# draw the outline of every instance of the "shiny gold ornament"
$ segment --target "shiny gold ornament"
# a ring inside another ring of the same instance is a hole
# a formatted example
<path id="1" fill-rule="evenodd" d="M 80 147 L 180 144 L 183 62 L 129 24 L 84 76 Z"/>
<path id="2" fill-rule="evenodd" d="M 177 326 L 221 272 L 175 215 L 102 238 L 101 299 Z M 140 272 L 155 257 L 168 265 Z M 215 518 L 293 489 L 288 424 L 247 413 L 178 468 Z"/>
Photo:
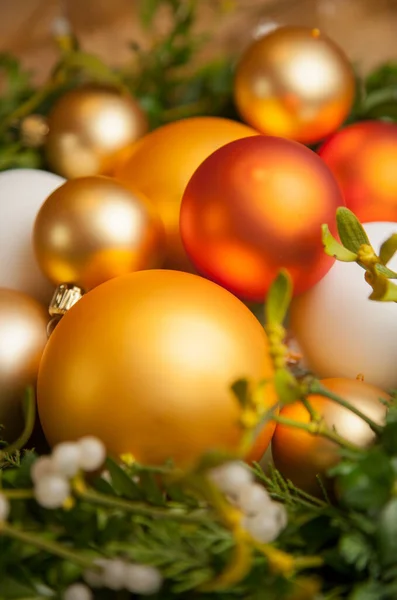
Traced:
<path id="1" fill-rule="evenodd" d="M 323 479 L 328 470 L 338 462 L 340 457 L 339 445 L 320 436 L 314 436 L 303 430 L 281 424 L 277 424 L 276 430 L 272 442 L 272 453 L 275 465 L 282 475 L 306 492 L 318 495 L 321 491 L 316 477 L 318 473 Z M 360 410 L 378 424 L 383 424 L 386 414 L 386 406 L 381 400 L 390 401 L 390 396 L 379 388 L 368 384 L 359 379 L 332 378 L 322 380 L 322 384 L 329 390 L 342 398 Z M 368 425 L 360 418 L 347 409 L 342 407 L 330 399 L 315 395 L 308 397 L 313 408 L 322 416 L 328 428 L 334 428 L 339 435 L 354 444 L 364 448 L 374 442 L 374 434 Z M 302 423 L 309 423 L 310 419 L 308 412 L 301 402 L 285 406 L 281 411 L 279 415 Z"/>
<path id="2" fill-rule="evenodd" d="M 343 123 L 351 108 L 355 93 L 355 79 L 353 70 L 347 58 L 335 44 L 318 30 L 302 27 L 280 27 L 254 42 L 244 54 L 237 68 L 234 91 L 236 105 L 243 119 L 249 124 L 264 134 L 286 137 L 305 143 L 317 142 L 336 130 Z"/>
<path id="3" fill-rule="evenodd" d="M 163 225 L 151 205 L 141 193 L 134 193 L 115 180 L 100 176 L 95 176 L 70 180 L 50 194 L 41 208 L 36 219 L 33 235 L 34 248 L 38 262 L 44 274 L 56 285 L 64 283 L 76 285 L 86 291 L 113 277 L 136 270 L 156 268 L 162 265 L 164 254 L 165 238 Z"/>
<path id="4" fill-rule="evenodd" d="M 100 174 L 107 175 L 111 173 L 120 160 L 125 150 L 148 130 L 147 118 L 138 104 L 130 95 L 122 93 L 113 87 L 95 84 L 83 86 L 66 93 L 57 101 L 48 118 L 49 131 L 46 142 L 46 153 L 48 161 L 53 170 L 67 178 L 79 177 Z"/>
<path id="5" fill-rule="evenodd" d="M 38 385 L 38 405 L 42 426 L 51 445 L 64 440 L 73 440 L 87 434 L 95 435 L 104 441 L 109 451 L 116 455 L 131 453 L 139 462 L 159 464 L 172 457 L 179 466 L 189 465 L 205 452 L 215 448 L 236 450 L 241 438 L 239 419 L 241 409 L 230 388 L 235 380 L 245 377 L 255 381 L 272 379 L 273 369 L 263 328 L 249 310 L 234 296 L 219 286 L 199 276 L 170 270 L 143 271 L 111 280 L 88 293 L 66 313 L 52 334 L 41 364 Z M 271 382 L 265 391 L 264 403 L 268 408 L 277 401 Z M 261 432 L 261 447 L 268 445 L 275 426 L 270 423 L 267 427 L 267 445 Z"/>
<path id="6" fill-rule="evenodd" d="M 46 331 L 48 317 L 44 308 L 37 301 L 21 292 L 0 287 L 0 423 L 5 429 L 0 433 L 0 437 L 13 442 L 23 429 L 23 418 L 21 408 L 21 403 L 26 387 L 35 384 L 41 356 L 47 340 Z"/>

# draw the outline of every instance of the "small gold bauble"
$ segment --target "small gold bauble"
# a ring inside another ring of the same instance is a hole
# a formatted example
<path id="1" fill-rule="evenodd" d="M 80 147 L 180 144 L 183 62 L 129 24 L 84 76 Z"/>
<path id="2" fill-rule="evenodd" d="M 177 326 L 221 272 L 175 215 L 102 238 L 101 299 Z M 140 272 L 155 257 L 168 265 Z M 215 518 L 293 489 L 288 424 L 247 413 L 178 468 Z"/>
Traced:
<path id="1" fill-rule="evenodd" d="M 109 86 L 90 84 L 78 88 L 66 93 L 57 101 L 49 115 L 48 120 L 49 131 L 46 142 L 46 153 L 48 162 L 54 171 L 68 178 L 99 174 L 107 175 L 112 172 L 129 146 L 148 131 L 148 124 L 146 116 L 136 101 L 129 95 Z"/>
<path id="2" fill-rule="evenodd" d="M 310 434 L 303 430 L 278 423 L 272 442 L 272 452 L 275 465 L 282 475 L 293 482 L 297 486 L 308 493 L 319 495 L 321 491 L 316 475 L 326 478 L 326 472 L 340 460 L 340 453 L 337 444 L 323 437 Z M 387 409 L 384 403 L 390 400 L 390 396 L 379 388 L 365 383 L 360 379 L 332 378 L 322 380 L 322 384 L 329 390 L 342 398 L 360 410 L 378 424 L 383 424 Z M 330 399 L 315 395 L 308 398 L 313 407 L 322 417 L 329 428 L 335 428 L 336 432 L 350 442 L 361 447 L 366 447 L 374 441 L 374 434 L 368 425 L 360 418 L 350 411 Z M 281 411 L 281 416 L 303 423 L 309 423 L 310 418 L 307 410 L 300 401 L 286 406 Z"/>
<path id="3" fill-rule="evenodd" d="M 40 115 L 33 114 L 24 118 L 20 126 L 20 133 L 23 144 L 29 147 L 37 148 L 42 146 L 49 131 L 48 122 L 46 118 Z"/>
<path id="4" fill-rule="evenodd" d="M 4 431 L 1 431 L 0 436 L 8 441 L 12 441 L 20 434 L 23 427 L 23 419 L 21 404 L 26 387 L 35 384 L 41 356 L 47 340 L 46 331 L 48 317 L 44 308 L 37 301 L 21 292 L 8 289 L 0 288 L 0 424 L 4 426 Z"/>
<path id="5" fill-rule="evenodd" d="M 218 449 L 237 451 L 242 432 L 239 425 L 240 407 L 230 388 L 236 380 L 245 377 L 254 382 L 265 379 L 270 381 L 264 393 L 264 401 L 269 409 L 277 400 L 272 383 L 273 370 L 265 332 L 251 312 L 234 296 L 219 286 L 199 276 L 170 270 L 150 270 L 123 276 L 107 282 L 88 293 L 67 312 L 51 335 L 41 364 L 38 387 L 38 405 L 42 426 L 49 442 L 53 444 L 91 434 L 101 438 L 113 455 L 131 453 L 139 462 L 160 464 L 171 458 L 180 466 L 189 466 L 207 451 Z M 274 424 L 270 422 L 260 434 L 254 453 L 256 460 L 265 451 L 274 430 Z"/>
<path id="6" fill-rule="evenodd" d="M 305 143 L 313 143 L 319 141 L 334 131 L 343 123 L 351 108 L 355 93 L 355 79 L 353 70 L 347 58 L 336 44 L 317 30 L 304 27 L 280 27 L 255 41 L 243 55 L 237 67 L 234 90 L 235 100 L 238 110 L 245 121 L 263 134 L 285 137 Z"/>
<path id="7" fill-rule="evenodd" d="M 94 176 L 69 180 L 49 196 L 42 206 L 36 218 L 33 235 L 34 248 L 39 265 L 43 272 L 55 285 L 72 284 L 87 291 L 109 279 L 132 271 L 161 267 L 165 250 L 165 237 L 163 225 L 155 210 L 142 194 L 126 188 L 114 179 L 100 176 Z"/>

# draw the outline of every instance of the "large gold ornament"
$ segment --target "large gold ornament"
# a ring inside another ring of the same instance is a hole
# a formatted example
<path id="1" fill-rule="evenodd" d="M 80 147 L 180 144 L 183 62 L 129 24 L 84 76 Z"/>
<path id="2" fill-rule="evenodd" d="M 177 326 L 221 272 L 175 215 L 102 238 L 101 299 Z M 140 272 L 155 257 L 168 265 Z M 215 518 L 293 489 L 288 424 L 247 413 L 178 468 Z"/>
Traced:
<path id="1" fill-rule="evenodd" d="M 221 287 L 199 276 L 171 270 L 150 270 L 123 276 L 109 281 L 90 292 L 66 313 L 49 340 L 41 365 L 38 383 L 38 405 L 42 426 L 51 445 L 64 440 L 73 440 L 88 434 L 99 436 L 113 455 L 130 453 L 143 463 L 159 464 L 171 458 L 180 466 L 190 465 L 205 452 L 216 448 L 236 450 L 241 438 L 239 419 L 241 409 L 229 386 L 244 376 L 254 381 L 272 379 L 273 369 L 263 328 L 245 305 Z M 269 408 L 276 402 L 273 386 L 269 383 L 264 401 Z M 267 445 L 275 427 L 270 423 L 267 427 Z M 266 446 L 262 432 L 262 453 Z"/>
<path id="2" fill-rule="evenodd" d="M 324 478 L 327 471 L 339 461 L 340 457 L 339 448 L 336 443 L 320 436 L 314 436 L 301 429 L 284 425 L 278 424 L 272 440 L 272 452 L 275 465 L 282 475 L 293 482 L 297 486 L 303 490 L 316 495 L 321 493 L 316 474 Z M 368 384 L 358 379 L 333 378 L 323 380 L 322 383 L 327 389 L 341 397 L 379 424 L 383 424 L 386 414 L 386 406 L 382 401 L 390 401 L 390 396 L 379 388 Z M 374 441 L 374 434 L 368 425 L 359 417 L 347 409 L 327 398 L 320 396 L 310 396 L 309 400 L 312 406 L 322 417 L 329 428 L 335 428 L 336 432 L 350 442 L 364 448 Z M 280 411 L 281 416 L 303 423 L 309 423 L 310 419 L 308 411 L 302 403 L 298 402 L 286 406 Z"/>
<path id="3" fill-rule="evenodd" d="M 107 175 L 111 173 L 121 158 L 125 150 L 148 130 L 147 118 L 136 101 L 129 95 L 109 86 L 89 84 L 68 92 L 57 101 L 48 118 L 49 131 L 46 141 L 46 153 L 48 161 L 53 170 L 67 178 L 71 178 L 99 174 Z"/>
<path id="4" fill-rule="evenodd" d="M 240 114 L 246 122 L 264 134 L 286 137 L 305 143 L 315 143 L 334 131 L 343 123 L 351 108 L 355 93 L 355 79 L 353 70 L 347 58 L 335 44 L 318 30 L 302 27 L 280 27 L 254 42 L 244 54 L 237 68 L 235 82 L 235 101 Z"/>
<path id="5" fill-rule="evenodd" d="M 21 407 L 21 403 L 26 387 L 35 384 L 41 356 L 47 340 L 46 332 L 47 320 L 46 311 L 36 300 L 21 292 L 0 287 L 0 424 L 4 426 L 4 431 L 0 431 L 0 437 L 12 442 L 20 434 L 23 427 L 23 419 Z"/>
<path id="6" fill-rule="evenodd" d="M 77 285 L 86 291 L 113 277 L 136 270 L 156 268 L 163 264 L 165 239 L 163 226 L 153 207 L 140 192 L 132 192 L 114 179 L 98 176 L 69 180 L 48 197 L 37 215 L 33 235 L 34 246 L 38 262 L 45 275 L 56 285 L 67 283 Z"/>

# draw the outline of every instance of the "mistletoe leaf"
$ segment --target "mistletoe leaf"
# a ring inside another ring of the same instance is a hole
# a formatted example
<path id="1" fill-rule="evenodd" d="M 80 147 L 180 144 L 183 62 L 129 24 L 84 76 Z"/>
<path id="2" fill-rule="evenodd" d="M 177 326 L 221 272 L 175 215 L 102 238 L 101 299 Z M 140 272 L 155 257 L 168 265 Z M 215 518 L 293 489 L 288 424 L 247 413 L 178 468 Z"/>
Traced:
<path id="1" fill-rule="evenodd" d="M 328 226 L 325 223 L 322 227 L 322 240 L 325 252 L 328 255 L 335 258 L 340 261 L 345 262 L 355 262 L 357 259 L 357 254 L 349 250 L 344 246 L 337 241 L 331 233 Z"/>
<path id="2" fill-rule="evenodd" d="M 370 246 L 370 242 L 366 233 L 362 225 L 352 211 L 344 207 L 339 207 L 337 210 L 337 225 L 339 236 L 343 245 L 349 250 L 356 254 L 362 245 L 366 245 Z"/>
<path id="3" fill-rule="evenodd" d="M 265 316 L 267 325 L 271 326 L 276 325 L 282 325 L 286 317 L 292 297 L 292 279 L 287 270 L 281 270 L 271 286 L 267 297 L 265 309 Z"/>
<path id="4" fill-rule="evenodd" d="M 379 256 L 381 261 L 383 265 L 387 265 L 388 263 L 397 251 L 397 233 L 390 236 L 381 246 Z"/>

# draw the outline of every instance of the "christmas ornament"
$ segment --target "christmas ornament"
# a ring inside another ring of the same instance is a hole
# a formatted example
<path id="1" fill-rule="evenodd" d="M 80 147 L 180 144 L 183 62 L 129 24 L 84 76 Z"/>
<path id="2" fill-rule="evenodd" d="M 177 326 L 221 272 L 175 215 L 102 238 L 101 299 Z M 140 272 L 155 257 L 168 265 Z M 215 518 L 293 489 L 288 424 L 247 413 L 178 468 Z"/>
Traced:
<path id="1" fill-rule="evenodd" d="M 321 223 L 335 223 L 335 210 L 343 202 L 339 189 L 331 173 L 312 151 L 296 142 L 274 137 L 257 136 L 229 143 L 211 155 L 197 170 L 188 184 L 182 201 L 180 224 L 183 243 L 198 271 L 246 300 L 263 301 L 268 288 L 282 266 L 288 268 L 293 279 L 295 293 L 299 293 L 315 284 L 331 266 L 334 260 L 324 254 L 321 238 Z"/>
<path id="2" fill-rule="evenodd" d="M 334 134 L 319 150 L 319 154 L 331 170 L 336 178 L 343 193 L 347 207 L 351 209 L 361 222 L 378 221 L 397 221 L 397 125 L 379 121 L 369 121 L 351 125 Z"/>
<path id="3" fill-rule="evenodd" d="M 38 212 L 48 195 L 64 183 L 64 179 L 54 174 L 39 170 L 29 169 L 14 169 L 0 173 L 0 287 L 6 287 L 22 291 L 47 304 L 53 292 L 53 288 L 42 274 L 36 261 L 31 240 L 34 222 Z"/>
<path id="4" fill-rule="evenodd" d="M 89 292 L 64 316 L 50 338 L 41 365 L 38 384 L 38 406 L 43 429 L 51 445 L 61 441 L 74 440 L 86 435 L 94 435 L 104 442 L 109 452 L 116 455 L 130 453 L 140 462 L 160 464 L 171 457 L 180 466 L 190 465 L 205 452 L 216 448 L 236 450 L 241 437 L 239 423 L 240 407 L 230 388 L 236 380 L 245 377 L 253 381 L 271 379 L 273 373 L 265 332 L 253 315 L 239 300 L 217 285 L 196 275 L 166 270 L 143 271 L 113 279 Z M 265 391 L 264 401 L 269 408 L 276 403 L 275 393 L 270 382 Z M 268 444 L 275 426 L 269 423 L 266 434 Z"/>
<path id="5" fill-rule="evenodd" d="M 0 424 L 4 426 L 0 437 L 13 442 L 23 429 L 23 417 L 21 407 L 21 402 L 27 386 L 35 384 L 41 356 L 47 340 L 46 332 L 47 318 L 45 309 L 36 300 L 21 292 L 0 287 Z"/>
<path id="6" fill-rule="evenodd" d="M 328 470 L 340 460 L 340 448 L 336 443 L 320 436 L 315 436 L 302 429 L 287 426 L 283 424 L 277 424 L 272 443 L 272 453 L 275 466 L 285 478 L 289 479 L 302 490 L 317 495 L 321 492 L 316 474 L 324 478 Z M 321 383 L 330 391 L 339 396 L 377 423 L 382 424 L 385 418 L 387 408 L 383 402 L 390 400 L 390 396 L 381 389 L 356 379 L 333 378 L 324 380 Z M 308 398 L 311 405 L 323 418 L 326 425 L 330 428 L 335 428 L 336 432 L 345 439 L 360 447 L 367 447 L 374 439 L 374 434 L 367 423 L 350 411 L 331 400 L 322 396 L 313 395 Z M 310 423 L 309 413 L 300 401 L 286 406 L 281 410 L 280 415 L 301 423 Z"/>
<path id="7" fill-rule="evenodd" d="M 347 58 L 337 46 L 317 29 L 301 27 L 280 27 L 257 40 L 248 48 L 238 64 L 236 73 L 234 91 L 236 105 L 243 119 L 262 133 L 290 138 L 305 143 L 317 142 L 334 131 L 343 123 L 351 108 L 355 93 L 355 79 L 353 70 Z"/>
<path id="8" fill-rule="evenodd" d="M 129 95 L 109 86 L 90 84 L 72 90 L 66 93 L 57 101 L 48 118 L 49 131 L 46 142 L 46 153 L 49 164 L 58 173 L 68 178 L 100 174 L 110 174 L 130 144 L 146 133 L 148 126 L 146 117 L 136 101 Z"/>
<path id="9" fill-rule="evenodd" d="M 332 268 L 322 280 L 309 291 L 293 300 L 291 307 L 290 324 L 304 357 L 306 364 L 320 377 L 355 377 L 359 374 L 363 374 L 366 382 L 388 389 L 397 388 L 397 304 L 376 302 L 368 299 L 372 291 L 364 278 L 364 271 L 355 263 L 335 262 Z M 371 243 L 377 252 L 381 245 L 392 234 L 397 232 L 397 223 L 388 223 L 374 222 L 364 226 Z M 389 264 L 391 269 L 397 269 L 397 256 L 393 256 Z"/>
<path id="10" fill-rule="evenodd" d="M 74 284 L 86 291 L 113 277 L 136 270 L 158 267 L 162 265 L 164 249 L 164 232 L 162 224 L 153 208 L 140 192 L 133 192 L 111 178 L 99 176 L 92 176 L 68 181 L 49 196 L 39 212 L 34 226 L 33 239 L 36 256 L 43 273 L 56 285 L 64 283 Z"/>
<path id="11" fill-rule="evenodd" d="M 131 151 L 133 156 L 115 172 L 116 177 L 133 185 L 147 195 L 159 212 L 165 226 L 167 237 L 167 252 L 166 267 L 188 271 L 194 271 L 181 242 L 179 230 L 179 222 L 180 206 L 184 190 L 190 178 L 201 163 L 213 152 L 227 143 L 237 139 L 258 134 L 246 125 L 228 119 L 212 117 L 198 117 L 181 120 L 161 127 L 142 138 Z"/>

